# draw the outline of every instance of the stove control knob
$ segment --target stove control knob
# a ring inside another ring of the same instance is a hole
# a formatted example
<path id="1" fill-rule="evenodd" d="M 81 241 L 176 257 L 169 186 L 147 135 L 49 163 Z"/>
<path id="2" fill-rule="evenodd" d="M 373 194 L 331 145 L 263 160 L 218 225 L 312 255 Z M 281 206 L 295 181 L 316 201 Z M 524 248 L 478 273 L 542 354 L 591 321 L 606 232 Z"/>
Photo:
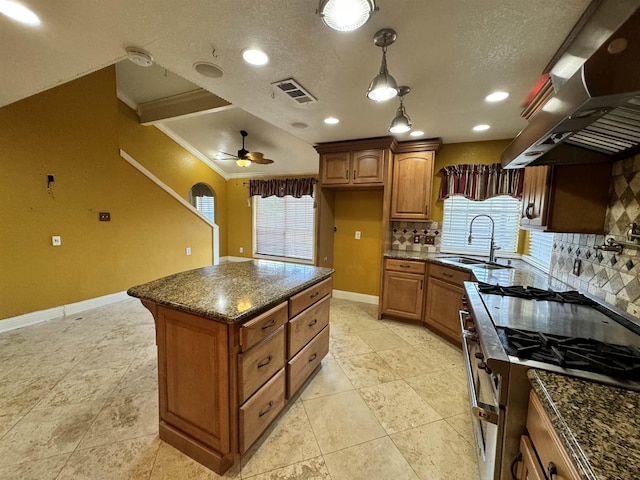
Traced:
<path id="1" fill-rule="evenodd" d="M 476 352 L 474 356 L 475 356 L 475 358 L 482 360 L 484 359 L 484 357 L 483 353 L 480 352 Z"/>
<path id="2" fill-rule="evenodd" d="M 484 361 L 478 363 L 478 368 L 485 370 L 486 373 L 491 374 L 492 372 L 492 370 L 487 365 Z"/>
<path id="3" fill-rule="evenodd" d="M 470 326 L 466 328 L 466 330 L 472 333 L 476 333 L 477 331 L 475 327 L 474 326 Z"/>

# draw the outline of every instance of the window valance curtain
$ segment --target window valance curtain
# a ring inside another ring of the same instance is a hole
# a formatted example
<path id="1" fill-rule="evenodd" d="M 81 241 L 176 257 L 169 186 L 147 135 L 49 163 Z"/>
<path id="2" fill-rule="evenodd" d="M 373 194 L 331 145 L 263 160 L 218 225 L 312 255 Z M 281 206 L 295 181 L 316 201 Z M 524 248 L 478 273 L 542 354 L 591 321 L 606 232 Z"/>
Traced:
<path id="1" fill-rule="evenodd" d="M 440 170 L 444 175 L 439 198 L 444 199 L 452 195 L 462 195 L 472 200 L 483 200 L 500 195 L 509 195 L 521 200 L 524 180 L 524 169 L 504 169 L 500 163 L 490 164 L 491 165 L 467 164 L 453 165 L 445 167 Z"/>
<path id="2" fill-rule="evenodd" d="M 263 198 L 274 196 L 280 197 L 289 196 L 300 198 L 303 196 L 309 196 L 313 197 L 313 187 L 317 180 L 314 178 L 288 178 L 284 179 L 256 180 L 249 180 L 249 197 L 257 195 Z"/>

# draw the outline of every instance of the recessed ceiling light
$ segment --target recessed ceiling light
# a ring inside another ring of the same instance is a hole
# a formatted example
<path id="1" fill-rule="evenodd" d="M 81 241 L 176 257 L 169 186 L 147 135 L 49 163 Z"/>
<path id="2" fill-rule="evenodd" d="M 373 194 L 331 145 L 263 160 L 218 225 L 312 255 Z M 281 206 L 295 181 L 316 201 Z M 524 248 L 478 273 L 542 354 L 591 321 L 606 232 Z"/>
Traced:
<path id="1" fill-rule="evenodd" d="M 497 91 L 492 93 L 485 97 L 485 100 L 489 102 L 496 102 L 501 101 L 505 99 L 509 96 L 509 93 L 500 91 Z"/>
<path id="2" fill-rule="evenodd" d="M 301 122 L 294 122 L 290 124 L 293 128 L 302 129 L 307 128 L 308 126 L 308 124 Z"/>
<path id="3" fill-rule="evenodd" d="M 0 13 L 1 13 L 21 23 L 33 26 L 39 25 L 41 22 L 38 16 L 32 11 L 23 5 L 19 3 L 8 0 L 0 0 Z"/>
<path id="4" fill-rule="evenodd" d="M 206 62 L 196 62 L 193 66 L 196 71 L 202 75 L 211 78 L 220 78 L 223 74 L 222 69 L 216 65 Z"/>
<path id="5" fill-rule="evenodd" d="M 261 66 L 266 64 L 269 60 L 267 54 L 260 50 L 254 49 L 245 49 L 242 54 L 243 57 L 246 62 L 256 66 Z"/>
<path id="6" fill-rule="evenodd" d="M 424 134 L 424 132 L 419 130 L 415 130 L 410 133 L 410 136 L 416 137 L 425 135 Z"/>
<path id="7" fill-rule="evenodd" d="M 325 125 L 326 124 L 331 124 L 329 125 L 338 124 L 340 120 L 334 117 L 329 117 L 324 120 Z"/>
<path id="8" fill-rule="evenodd" d="M 490 125 L 482 124 L 481 124 L 473 127 L 473 131 L 485 131 L 489 129 L 490 129 Z"/>

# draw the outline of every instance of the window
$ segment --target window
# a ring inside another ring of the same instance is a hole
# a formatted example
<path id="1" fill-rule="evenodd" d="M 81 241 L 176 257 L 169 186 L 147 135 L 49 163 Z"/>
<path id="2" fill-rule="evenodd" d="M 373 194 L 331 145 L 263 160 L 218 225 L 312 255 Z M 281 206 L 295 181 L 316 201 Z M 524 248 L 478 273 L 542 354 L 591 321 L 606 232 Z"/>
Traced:
<path id="1" fill-rule="evenodd" d="M 553 233 L 535 231 L 531 230 L 529 233 L 529 254 L 525 257 L 527 261 L 547 272 L 549 271 L 553 244 Z"/>
<path id="2" fill-rule="evenodd" d="M 515 253 L 517 249 L 521 205 L 520 201 L 510 196 L 499 196 L 481 201 L 472 201 L 462 196 L 455 195 L 444 200 L 443 229 L 441 251 L 449 253 L 456 253 L 480 255 L 487 256 L 489 251 L 491 231 L 491 221 L 485 217 L 481 217 L 473 222 L 473 241 L 469 245 L 468 240 L 471 220 L 476 216 L 482 214 L 490 215 L 495 223 L 494 241 L 496 246 L 500 247 L 498 254 Z"/>
<path id="3" fill-rule="evenodd" d="M 309 196 L 295 198 L 290 196 L 280 197 L 273 196 L 265 198 L 254 196 L 254 254 L 277 257 L 282 257 L 299 260 L 314 261 L 314 230 L 315 220 L 314 199 Z"/>
<path id="4" fill-rule="evenodd" d="M 204 216 L 213 223 L 215 223 L 215 195 L 210 186 L 204 183 L 197 183 L 190 189 L 189 196 L 190 203 Z"/>

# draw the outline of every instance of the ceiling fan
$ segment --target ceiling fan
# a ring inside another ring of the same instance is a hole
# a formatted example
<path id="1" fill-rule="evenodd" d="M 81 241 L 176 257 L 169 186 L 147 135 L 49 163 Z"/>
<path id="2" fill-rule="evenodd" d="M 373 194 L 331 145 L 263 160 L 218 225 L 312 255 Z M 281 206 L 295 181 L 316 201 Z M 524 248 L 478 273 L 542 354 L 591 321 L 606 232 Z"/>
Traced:
<path id="1" fill-rule="evenodd" d="M 251 152 L 245 149 L 244 140 L 248 133 L 242 129 L 240 133 L 242 137 L 242 148 L 237 151 L 237 155 L 230 154 L 222 151 L 221 153 L 228 156 L 230 158 L 218 158 L 221 160 L 235 160 L 237 165 L 241 167 L 248 167 L 251 163 L 262 164 L 269 164 L 274 163 L 274 161 L 264 157 L 263 153 L 259 152 Z"/>

